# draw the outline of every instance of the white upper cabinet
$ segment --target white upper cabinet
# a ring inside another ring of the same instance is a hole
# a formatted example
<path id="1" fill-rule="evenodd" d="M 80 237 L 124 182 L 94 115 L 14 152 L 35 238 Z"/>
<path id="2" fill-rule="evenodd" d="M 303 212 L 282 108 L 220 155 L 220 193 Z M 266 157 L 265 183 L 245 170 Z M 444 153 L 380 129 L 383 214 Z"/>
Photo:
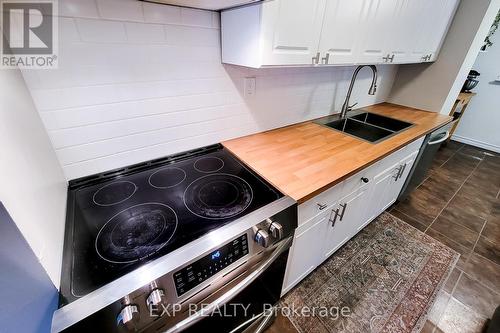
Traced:
<path id="1" fill-rule="evenodd" d="M 413 48 L 413 40 L 409 37 L 415 29 L 415 27 L 419 25 L 417 16 L 412 11 L 411 3 L 416 0 L 400 0 L 396 1 L 390 1 L 395 5 L 393 18 L 389 20 L 388 27 L 385 37 L 383 62 L 398 63 L 411 63 L 411 52 Z"/>
<path id="2" fill-rule="evenodd" d="M 269 38 L 262 38 L 262 63 L 266 65 L 291 65 L 312 64 L 312 58 L 316 56 L 319 40 L 321 33 L 323 16 L 326 0 L 285 0 L 281 1 L 267 1 L 262 4 L 262 35 Z M 300 12 L 300 16 L 295 14 Z"/>
<path id="3" fill-rule="evenodd" d="M 410 58 L 410 62 L 426 62 L 435 60 L 438 52 L 449 26 L 452 17 L 455 12 L 459 0 L 409 0 L 407 17 L 412 17 L 417 22 L 412 22 L 413 30 L 408 34 L 409 39 L 413 40 L 413 46 Z"/>
<path id="4" fill-rule="evenodd" d="M 458 6 L 459 0 L 443 0 L 444 3 L 440 11 L 440 15 L 439 16 L 434 23 L 428 42 L 428 49 L 430 57 L 427 61 L 432 61 L 436 60 L 438 54 L 443 42 L 447 32 L 451 23 L 451 19 L 454 15 Z"/>
<path id="5" fill-rule="evenodd" d="M 258 68 L 272 66 L 313 66 L 422 62 L 435 60 L 456 8 L 459 0 L 266 0 L 253 4 L 223 11 L 221 15 L 222 31 L 222 61 L 226 63 Z"/>
<path id="6" fill-rule="evenodd" d="M 398 29 L 394 29 L 394 24 L 398 18 L 400 3 L 403 1 L 397 0 L 367 0 L 365 5 L 366 9 L 366 14 L 360 23 L 359 27 L 362 38 L 357 51 L 357 63 L 365 63 L 370 64 L 375 63 L 390 62 L 391 53 L 388 48 L 389 42 L 394 40 L 399 37 L 396 33 Z"/>
<path id="7" fill-rule="evenodd" d="M 321 35 L 318 52 L 321 54 L 320 64 L 351 64 L 356 63 L 357 53 L 356 47 L 362 34 L 364 17 L 369 6 L 371 0 L 328 0 L 323 21 L 323 29 Z"/>

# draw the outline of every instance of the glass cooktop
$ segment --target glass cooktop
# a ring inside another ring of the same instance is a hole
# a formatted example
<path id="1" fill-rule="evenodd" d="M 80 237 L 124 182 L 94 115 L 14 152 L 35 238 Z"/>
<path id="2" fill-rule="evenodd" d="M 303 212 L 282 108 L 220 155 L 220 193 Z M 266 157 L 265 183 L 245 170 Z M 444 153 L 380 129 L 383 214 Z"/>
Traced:
<path id="1" fill-rule="evenodd" d="M 113 179 L 108 179 L 100 175 L 98 181 L 82 182 L 86 185 L 71 186 L 69 199 L 72 205 L 68 217 L 71 232 L 67 232 L 65 250 L 72 253 L 66 257 L 61 288 L 61 294 L 65 302 L 69 302 L 90 292 L 154 259 L 166 254 L 211 231 L 280 198 L 281 194 L 247 168 L 222 146 L 216 145 L 194 154 L 190 153 L 164 160 L 159 165 L 152 163 L 134 172 L 129 168 L 113 174 Z"/>

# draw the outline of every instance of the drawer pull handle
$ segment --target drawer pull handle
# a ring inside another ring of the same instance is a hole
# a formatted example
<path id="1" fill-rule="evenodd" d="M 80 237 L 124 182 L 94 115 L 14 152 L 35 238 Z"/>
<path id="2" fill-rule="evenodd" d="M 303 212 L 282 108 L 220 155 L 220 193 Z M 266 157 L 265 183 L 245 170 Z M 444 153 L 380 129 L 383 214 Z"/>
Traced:
<path id="1" fill-rule="evenodd" d="M 340 205 L 342 208 L 342 212 L 341 212 L 339 221 L 343 221 L 342 220 L 346 211 L 347 205 L 349 204 L 345 203 L 344 204 L 340 204 Z"/>
<path id="2" fill-rule="evenodd" d="M 328 207 L 327 206 L 326 204 L 325 204 L 317 203 L 317 204 L 319 208 L 319 210 L 323 210 Z"/>
<path id="3" fill-rule="evenodd" d="M 392 176 L 395 180 L 396 181 L 398 180 L 400 175 L 403 168 L 403 165 L 400 165 L 397 169 L 397 174 Z"/>
<path id="4" fill-rule="evenodd" d="M 402 169 L 399 175 L 399 178 L 402 178 L 403 175 L 407 165 L 407 163 L 405 163 L 402 167 Z"/>
<path id="5" fill-rule="evenodd" d="M 330 214 L 329 222 L 333 223 L 332 224 L 332 227 L 334 227 L 338 216 L 339 216 L 339 208 L 335 209 L 332 209 L 331 213 Z M 333 220 L 332 217 L 332 213 L 334 213 Z"/>

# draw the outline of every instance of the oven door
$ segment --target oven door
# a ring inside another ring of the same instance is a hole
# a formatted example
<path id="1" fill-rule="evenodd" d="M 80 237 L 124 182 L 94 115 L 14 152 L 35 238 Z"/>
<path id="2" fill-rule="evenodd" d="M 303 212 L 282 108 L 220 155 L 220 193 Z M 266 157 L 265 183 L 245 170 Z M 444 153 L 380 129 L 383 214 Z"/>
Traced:
<path id="1" fill-rule="evenodd" d="M 289 250 L 293 239 L 293 235 L 278 243 L 270 249 L 262 252 L 246 270 L 226 283 L 223 287 L 215 291 L 202 300 L 195 303 L 191 303 L 183 313 L 176 316 L 176 323 L 172 326 L 165 323 L 161 325 L 161 320 L 146 330 L 148 332 L 165 332 L 169 333 L 178 332 L 262 332 L 273 318 L 272 308 L 279 301 L 282 288 Z"/>

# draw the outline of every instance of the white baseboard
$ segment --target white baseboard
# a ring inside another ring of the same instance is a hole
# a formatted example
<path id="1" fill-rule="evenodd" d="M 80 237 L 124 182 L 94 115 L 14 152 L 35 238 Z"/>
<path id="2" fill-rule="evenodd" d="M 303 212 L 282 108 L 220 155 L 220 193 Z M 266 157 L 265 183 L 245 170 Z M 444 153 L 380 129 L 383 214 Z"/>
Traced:
<path id="1" fill-rule="evenodd" d="M 495 145 L 481 141 L 456 135 L 454 135 L 456 134 L 452 135 L 452 140 L 471 145 L 480 148 L 485 149 L 496 152 L 496 153 L 500 153 L 500 146 Z"/>

